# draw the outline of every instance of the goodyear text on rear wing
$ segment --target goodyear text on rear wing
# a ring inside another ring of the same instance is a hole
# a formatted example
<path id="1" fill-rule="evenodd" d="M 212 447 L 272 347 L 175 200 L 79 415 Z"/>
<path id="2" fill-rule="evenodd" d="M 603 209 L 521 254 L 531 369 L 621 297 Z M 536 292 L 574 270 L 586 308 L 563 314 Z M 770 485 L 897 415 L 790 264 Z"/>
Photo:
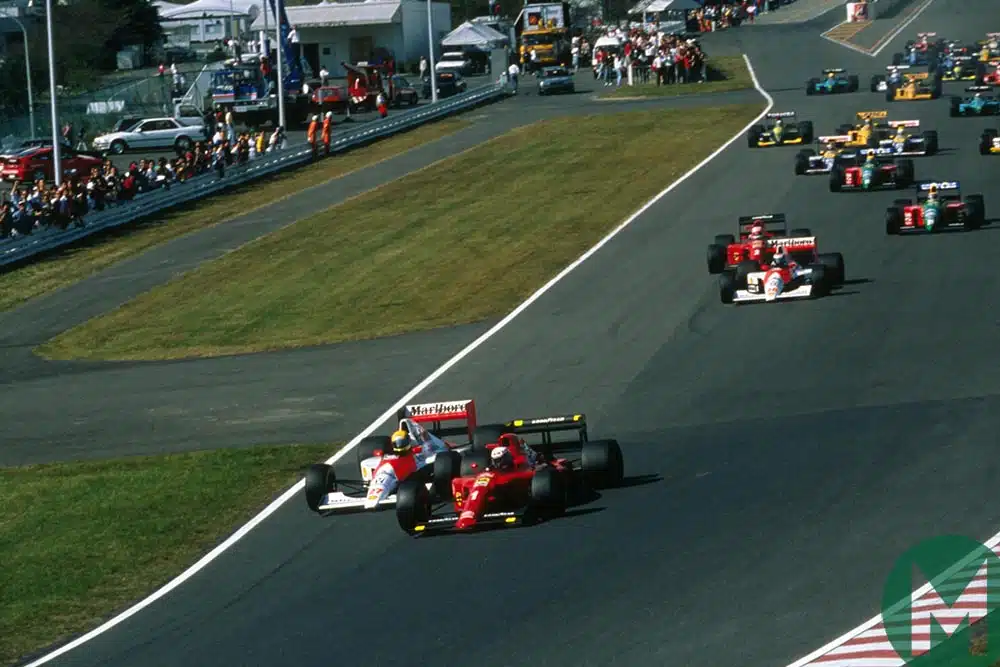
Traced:
<path id="1" fill-rule="evenodd" d="M 529 446 L 535 446 L 540 445 L 552 451 L 566 451 L 578 449 L 588 440 L 587 422 L 584 414 L 567 415 L 511 420 L 503 425 L 504 429 L 519 436 L 536 435 L 541 437 L 541 443 L 534 444 L 525 439 Z M 559 433 L 572 434 L 572 439 L 564 441 L 557 441 L 553 439 L 553 435 Z"/>

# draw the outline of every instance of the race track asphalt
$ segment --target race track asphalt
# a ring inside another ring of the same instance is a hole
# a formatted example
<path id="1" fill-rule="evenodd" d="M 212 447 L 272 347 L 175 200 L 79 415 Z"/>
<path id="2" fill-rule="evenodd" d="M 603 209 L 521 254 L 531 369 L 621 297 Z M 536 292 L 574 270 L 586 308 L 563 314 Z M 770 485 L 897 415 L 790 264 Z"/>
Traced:
<path id="1" fill-rule="evenodd" d="M 792 176 L 792 149 L 749 150 L 742 140 L 674 192 L 435 384 L 421 399 L 477 398 L 483 420 L 584 410 L 596 435 L 618 437 L 625 452 L 629 488 L 613 490 L 567 518 L 534 529 L 412 540 L 398 531 L 392 513 L 319 519 L 293 501 L 171 595 L 51 665 L 326 664 L 358 660 L 370 665 L 691 665 L 783 666 L 877 613 L 882 582 L 897 555 L 920 539 L 953 531 L 982 539 L 995 532 L 1000 510 L 985 502 L 999 479 L 991 447 L 998 427 L 997 320 L 988 301 L 1000 286 L 991 260 L 1000 222 L 975 233 L 887 239 L 881 212 L 899 193 L 829 194 L 825 179 Z M 731 230 L 740 214 L 785 212 L 794 226 L 812 226 L 823 249 L 844 251 L 850 283 L 838 295 L 818 301 L 767 307 L 723 307 L 704 265 L 704 246 L 714 234 Z M 826 132 L 861 110 L 884 108 L 883 98 L 867 93 L 819 99 L 802 94 L 805 78 L 831 61 L 869 75 L 883 64 L 821 41 L 803 28 L 776 28 L 742 36 L 767 88 L 777 91 L 777 109 L 793 108 Z M 995 162 L 975 154 L 975 138 L 987 121 L 948 119 L 946 102 L 894 105 L 893 116 L 915 117 L 941 132 L 942 155 L 917 161 L 917 177 L 961 180 L 966 192 L 986 194 L 988 217 L 1000 212 Z M 939 0 L 909 28 L 974 39 L 992 1 Z"/>

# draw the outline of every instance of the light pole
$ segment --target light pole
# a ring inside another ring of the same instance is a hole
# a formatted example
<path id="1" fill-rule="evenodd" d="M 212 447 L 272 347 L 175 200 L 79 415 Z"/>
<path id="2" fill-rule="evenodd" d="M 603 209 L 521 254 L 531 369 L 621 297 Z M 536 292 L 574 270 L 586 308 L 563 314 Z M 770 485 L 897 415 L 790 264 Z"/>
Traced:
<path id="1" fill-rule="evenodd" d="M 46 0 L 47 43 L 49 66 L 50 102 L 52 130 L 53 153 L 54 162 L 53 166 L 54 180 L 57 187 L 62 184 L 61 148 L 59 138 L 60 131 L 58 123 L 54 49 L 52 0 Z"/>
<path id="2" fill-rule="evenodd" d="M 428 36 L 429 56 L 430 80 L 430 85 L 432 97 L 432 103 L 438 102 L 438 94 L 436 82 L 436 77 L 434 51 L 434 39 L 432 15 L 432 0 L 427 0 L 427 10 Z"/>
<path id="3" fill-rule="evenodd" d="M 277 51 L 277 73 L 278 97 L 279 127 L 286 128 L 285 124 L 284 75 L 283 50 L 285 42 L 283 32 L 282 17 L 284 13 L 283 8 L 282 0 L 277 0 L 276 5 L 276 33 L 278 42 Z"/>
<path id="4" fill-rule="evenodd" d="M 27 96 L 29 108 L 29 121 L 30 125 L 31 139 L 36 139 L 36 128 L 34 104 L 32 79 L 30 59 L 30 52 L 28 34 L 26 28 L 17 16 L 19 9 L 15 8 L 2 13 L 4 17 L 12 19 L 22 32 L 23 37 L 27 90 Z"/>

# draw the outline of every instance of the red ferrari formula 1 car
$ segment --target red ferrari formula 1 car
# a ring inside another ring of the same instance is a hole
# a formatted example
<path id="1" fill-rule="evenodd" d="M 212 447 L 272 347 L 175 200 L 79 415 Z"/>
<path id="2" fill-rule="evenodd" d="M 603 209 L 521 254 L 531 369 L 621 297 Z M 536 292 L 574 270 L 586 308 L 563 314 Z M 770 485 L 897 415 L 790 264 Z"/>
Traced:
<path id="1" fill-rule="evenodd" d="M 825 264 L 834 283 L 840 285 L 844 279 L 844 263 L 840 253 L 819 254 L 816 238 L 808 227 L 788 230 L 786 216 L 782 214 L 764 214 L 739 217 L 737 235 L 723 234 L 716 236 L 713 243 L 708 245 L 707 256 L 708 270 L 710 274 L 732 273 L 736 283 L 742 287 L 745 283 L 747 275 L 769 265 L 777 249 L 781 246 L 797 262 L 802 265 Z"/>
<path id="2" fill-rule="evenodd" d="M 898 200 L 886 210 L 885 219 L 886 234 L 894 235 L 918 232 L 932 233 L 946 229 L 976 230 L 985 224 L 985 203 L 982 194 L 968 195 L 963 199 L 958 181 L 920 183 L 916 190 L 916 203 L 908 199 Z"/>
<path id="3" fill-rule="evenodd" d="M 439 454 L 435 462 L 432 490 L 417 480 L 406 480 L 399 486 L 396 514 L 400 528 L 412 535 L 444 531 L 466 531 L 489 526 L 508 526 L 533 523 L 558 516 L 579 497 L 584 488 L 606 488 L 620 485 L 624 476 L 623 455 L 616 440 L 588 440 L 585 415 L 578 415 L 516 420 L 502 426 L 482 427 L 477 433 L 474 449 L 464 454 L 453 452 Z M 552 435 L 560 432 L 574 435 L 569 442 L 555 442 Z M 524 435 L 541 435 L 541 444 L 529 445 L 524 439 Z"/>

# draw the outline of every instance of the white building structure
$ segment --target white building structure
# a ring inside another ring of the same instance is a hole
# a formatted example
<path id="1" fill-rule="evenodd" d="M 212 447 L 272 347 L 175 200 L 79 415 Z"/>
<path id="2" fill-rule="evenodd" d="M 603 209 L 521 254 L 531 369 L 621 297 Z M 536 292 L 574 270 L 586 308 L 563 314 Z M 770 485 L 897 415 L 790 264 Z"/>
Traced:
<path id="1" fill-rule="evenodd" d="M 423 0 L 366 0 L 358 2 L 331 2 L 325 1 L 312 5 L 286 7 L 286 12 L 302 56 L 314 70 L 305 73 L 307 77 L 325 67 L 332 77 L 340 77 L 346 74 L 340 62 L 381 61 L 393 56 L 399 70 L 411 70 L 428 51 L 427 1 Z M 431 2 L 433 37 L 436 58 L 440 54 L 440 41 L 452 30 L 450 2 Z M 268 7 L 267 23 L 274 49 L 275 20 Z M 250 27 L 253 32 L 264 31 L 264 16 L 259 14 Z"/>

